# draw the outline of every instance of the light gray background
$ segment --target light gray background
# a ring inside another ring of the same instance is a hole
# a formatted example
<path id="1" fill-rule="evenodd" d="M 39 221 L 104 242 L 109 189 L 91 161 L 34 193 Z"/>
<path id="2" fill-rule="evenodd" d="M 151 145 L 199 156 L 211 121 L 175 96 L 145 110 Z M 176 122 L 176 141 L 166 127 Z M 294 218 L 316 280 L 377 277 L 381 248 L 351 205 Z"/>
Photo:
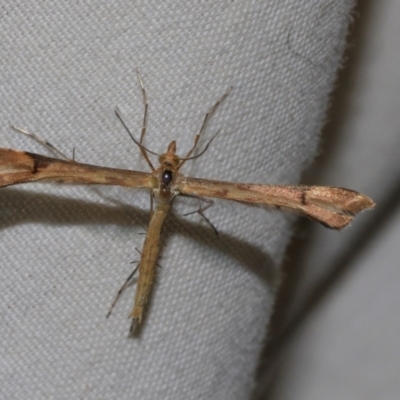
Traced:
<path id="1" fill-rule="evenodd" d="M 376 355 L 380 356 L 379 370 L 386 379 L 399 368 L 389 340 L 378 340 L 384 331 L 397 336 L 394 324 L 396 269 L 363 252 L 357 259 L 366 282 L 354 275 L 335 294 L 338 302 L 312 315 L 316 325 L 308 325 L 285 352 L 284 362 L 277 352 L 267 360 L 274 363 L 258 367 L 268 326 L 282 273 L 281 262 L 292 231 L 292 217 L 258 208 L 218 202 L 207 214 L 221 233 L 217 239 L 198 216 L 182 217 L 198 203 L 178 201 L 165 227 L 160 272 L 140 339 L 127 338 L 134 287 L 127 290 L 108 321 L 104 318 L 115 292 L 131 270 L 148 218 L 148 194 L 119 188 L 100 189 L 43 184 L 6 188 L 1 193 L 1 301 L 2 341 L 0 348 L 1 393 L 4 398 L 233 399 L 249 398 L 254 389 L 257 366 L 263 395 L 277 364 L 280 379 L 273 380 L 276 398 L 319 398 L 329 388 L 333 398 L 348 398 L 357 389 L 381 395 L 381 389 L 395 390 L 396 386 L 368 378 L 376 375 Z M 296 183 L 317 152 L 326 154 L 326 163 L 319 169 L 318 183 L 351 187 L 383 201 L 398 176 L 397 70 L 390 57 L 398 56 L 396 34 L 389 30 L 396 2 L 384 2 L 368 15 L 372 29 L 364 31 L 365 53 L 358 57 L 359 72 L 354 72 L 343 112 L 347 115 L 333 137 L 320 144 L 319 135 L 345 45 L 348 24 L 352 17 L 352 1 L 294 1 L 194 3 L 182 2 L 109 2 L 56 4 L 37 1 L 1 6 L 1 146 L 46 153 L 41 146 L 9 130 L 8 123 L 19 124 L 46 138 L 68 154 L 75 147 L 78 161 L 108 166 L 146 170 L 146 165 L 112 113 L 118 105 L 133 131 L 139 135 L 143 107 L 134 69 L 139 68 L 147 86 L 150 108 L 146 145 L 158 153 L 164 151 L 170 140 L 176 139 L 183 153 L 189 148 L 207 110 L 231 84 L 235 88 L 214 117 L 205 140 L 221 127 L 221 133 L 204 156 L 186 165 L 182 172 L 192 176 L 245 182 Z M 350 230 L 341 233 L 297 228 L 296 237 L 303 236 L 307 255 L 291 251 L 289 261 L 304 272 L 303 263 L 311 269 L 297 277 L 305 282 L 289 293 L 298 293 L 297 305 L 356 237 L 363 236 L 373 213 L 361 215 Z M 391 242 L 377 240 L 370 249 L 377 252 Z M 372 368 L 354 378 L 356 364 Z M 289 322 L 301 306 L 289 310 L 285 303 Z M 362 321 L 382 330 L 369 337 L 370 330 Z M 385 33 L 394 38 L 392 43 L 379 37 Z M 387 353 L 378 344 L 383 343 L 392 351 Z"/>

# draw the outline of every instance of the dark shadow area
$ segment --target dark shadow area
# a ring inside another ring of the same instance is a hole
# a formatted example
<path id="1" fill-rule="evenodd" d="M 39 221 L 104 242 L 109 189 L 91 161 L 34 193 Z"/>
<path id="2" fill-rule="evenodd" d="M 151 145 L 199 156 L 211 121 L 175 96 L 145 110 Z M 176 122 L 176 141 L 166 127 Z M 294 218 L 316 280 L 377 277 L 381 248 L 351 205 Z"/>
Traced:
<path id="1" fill-rule="evenodd" d="M 36 223 L 54 225 L 116 225 L 124 227 L 136 226 L 147 227 L 151 213 L 130 205 L 120 204 L 115 200 L 112 205 L 97 204 L 92 202 L 67 198 L 48 194 L 24 191 L 9 187 L 0 190 L 0 229 L 3 235 L 7 234 L 7 227 L 23 224 Z M 278 273 L 271 258 L 259 248 L 220 231 L 218 237 L 208 225 L 205 226 L 196 221 L 191 221 L 174 211 L 174 206 L 172 210 L 167 218 L 163 231 L 161 240 L 162 246 L 166 243 L 171 235 L 182 235 L 192 239 L 209 249 L 224 253 L 236 260 L 255 274 L 269 287 L 275 287 Z M 144 323 L 139 332 L 144 330 L 146 323 L 146 317 Z M 174 231 L 170 230 L 174 219 Z M 244 255 L 252 254 L 251 260 Z M 73 214 L 65 210 L 74 210 Z M 150 300 L 148 311 L 151 307 Z M 121 277 L 121 282 L 125 277 Z"/>
<path id="2" fill-rule="evenodd" d="M 23 224 L 38 223 L 52 225 L 61 225 L 114 224 L 124 226 L 129 226 L 134 225 L 134 218 L 126 218 L 130 215 L 135 217 L 136 224 L 141 225 L 146 225 L 148 221 L 148 213 L 138 208 L 124 204 L 119 204 L 112 206 L 90 202 L 82 200 L 71 199 L 51 194 L 23 191 L 16 188 L 7 187 L 0 190 L 0 229 L 5 234 L 7 227 Z M 73 214 L 66 211 L 71 209 L 75 210 Z"/>
<path id="3" fill-rule="evenodd" d="M 285 278 L 282 284 L 277 299 L 274 314 L 270 323 L 268 336 L 264 350 L 261 355 L 255 378 L 258 384 L 252 395 L 252 400 L 257 400 L 273 398 L 274 386 L 278 384 L 280 377 L 280 370 L 276 368 L 283 350 L 288 343 L 295 335 L 306 319 L 340 281 L 353 266 L 353 262 L 368 246 L 379 233 L 399 204 L 400 198 L 400 182 L 392 193 L 387 193 L 384 200 L 365 221 L 364 229 L 359 229 L 359 235 L 346 246 L 329 265 L 325 277 L 310 291 L 308 297 L 303 302 L 299 312 L 288 322 L 287 318 L 296 288 L 303 274 L 299 267 L 308 254 L 312 236 L 313 222 L 301 219 L 296 226 L 295 231 L 301 233 L 295 235 L 288 249 L 283 269 Z M 302 184 L 319 184 L 331 158 L 336 156 L 337 145 L 341 136 L 346 134 L 343 127 L 349 116 L 350 106 L 354 93 L 356 79 L 364 46 L 364 40 L 372 5 L 371 1 L 359 2 L 354 11 L 355 21 L 351 27 L 347 41 L 349 45 L 343 59 L 343 64 L 347 68 L 339 72 L 335 90 L 332 95 L 333 101 L 327 115 L 327 124 L 322 133 L 320 146 L 324 151 L 313 165 L 312 169 L 303 174 Z"/>
<path id="4" fill-rule="evenodd" d="M 386 224 L 390 222 L 392 215 L 397 212 L 400 205 L 400 179 L 399 177 L 397 185 L 393 186 L 393 190 L 388 194 L 384 201 L 379 204 L 360 230 L 363 234 L 352 238 L 346 245 L 341 254 L 331 261 L 327 269 L 328 273 L 309 292 L 307 296 L 302 302 L 300 309 L 291 319 L 289 323 L 281 330 L 279 334 L 272 338 L 266 347 L 266 351 L 263 355 L 264 365 L 265 368 L 273 367 L 283 350 L 312 313 L 318 307 L 337 285 L 340 285 L 341 282 L 355 265 L 354 261 L 366 250 L 371 243 L 385 228 Z M 286 292 L 278 299 L 282 302 L 285 298 L 290 297 Z M 298 241 L 294 241 L 294 245 L 298 245 Z"/>

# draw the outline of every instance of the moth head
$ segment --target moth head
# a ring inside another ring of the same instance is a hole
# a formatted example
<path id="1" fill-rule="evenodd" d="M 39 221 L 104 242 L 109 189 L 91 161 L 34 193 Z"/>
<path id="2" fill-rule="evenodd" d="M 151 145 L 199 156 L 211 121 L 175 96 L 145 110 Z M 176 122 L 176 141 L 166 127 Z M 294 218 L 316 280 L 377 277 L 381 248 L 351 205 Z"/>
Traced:
<path id="1" fill-rule="evenodd" d="M 176 154 L 176 141 L 172 141 L 169 145 L 166 153 L 160 155 L 159 160 L 160 165 L 164 168 L 169 169 L 177 169 L 179 164 L 180 164 L 180 159 Z"/>

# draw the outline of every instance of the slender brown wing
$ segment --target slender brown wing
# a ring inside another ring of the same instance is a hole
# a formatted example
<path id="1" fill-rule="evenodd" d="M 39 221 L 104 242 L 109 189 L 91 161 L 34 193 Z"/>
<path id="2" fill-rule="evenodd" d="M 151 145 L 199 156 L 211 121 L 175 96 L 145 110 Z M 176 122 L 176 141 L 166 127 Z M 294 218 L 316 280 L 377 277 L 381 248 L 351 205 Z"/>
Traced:
<path id="1" fill-rule="evenodd" d="M 21 183 L 43 180 L 49 180 L 63 183 L 94 184 L 115 185 L 140 188 L 152 188 L 154 183 L 152 174 L 148 173 L 126 170 L 101 167 L 71 161 L 67 161 L 26 152 L 3 148 L 0 148 L 0 187 Z"/>
<path id="2" fill-rule="evenodd" d="M 227 199 L 244 202 L 261 204 L 280 209 L 280 208 L 299 213 L 317 221 L 329 228 L 336 229 L 341 229 L 350 223 L 356 214 L 365 209 L 373 208 L 375 204 L 370 198 L 352 190 L 332 187 L 310 186 L 295 186 L 267 185 L 232 183 L 182 177 L 176 184 L 181 194 Z"/>

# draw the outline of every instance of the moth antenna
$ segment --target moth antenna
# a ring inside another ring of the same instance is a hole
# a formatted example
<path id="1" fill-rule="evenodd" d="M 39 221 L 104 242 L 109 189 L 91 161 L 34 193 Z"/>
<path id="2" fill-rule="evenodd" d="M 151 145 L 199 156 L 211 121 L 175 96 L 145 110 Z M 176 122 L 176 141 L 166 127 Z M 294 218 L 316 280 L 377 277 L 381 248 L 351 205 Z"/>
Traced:
<path id="1" fill-rule="evenodd" d="M 118 108 L 115 108 L 115 113 L 117 117 L 120 121 L 129 135 L 133 142 L 141 149 L 143 148 L 145 151 L 151 154 L 158 156 L 160 156 L 161 155 L 157 153 L 150 150 L 144 146 L 138 141 L 137 141 L 133 135 L 130 131 L 123 119 Z M 155 171 L 155 169 L 153 165 L 147 156 L 146 162 L 147 161 L 152 170 Z"/>
<path id="2" fill-rule="evenodd" d="M 220 130 L 217 131 L 217 132 L 210 140 L 206 145 L 204 149 L 198 154 L 194 156 L 180 159 L 181 161 L 177 168 L 179 170 L 186 161 L 189 160 L 195 159 L 203 155 L 207 150 L 213 141 L 220 132 Z"/>

